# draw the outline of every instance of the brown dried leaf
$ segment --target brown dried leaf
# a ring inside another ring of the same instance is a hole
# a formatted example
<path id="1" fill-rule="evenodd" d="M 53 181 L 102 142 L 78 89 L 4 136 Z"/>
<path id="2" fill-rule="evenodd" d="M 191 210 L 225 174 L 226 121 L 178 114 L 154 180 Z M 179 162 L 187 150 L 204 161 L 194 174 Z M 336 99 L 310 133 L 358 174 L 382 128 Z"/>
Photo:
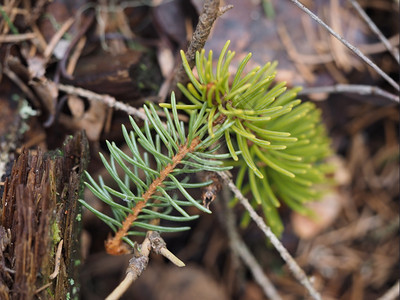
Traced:
<path id="1" fill-rule="evenodd" d="M 60 114 L 59 120 L 63 125 L 71 129 L 75 130 L 79 130 L 84 129 L 89 140 L 92 141 L 98 141 L 104 125 L 106 117 L 107 105 L 100 103 L 92 103 L 87 111 L 80 117 L 73 116 L 72 118 L 64 114 Z"/>
<path id="2" fill-rule="evenodd" d="M 341 210 L 341 195 L 338 193 L 332 193 L 323 197 L 321 201 L 317 202 L 313 202 L 305 205 L 315 213 L 315 217 L 311 218 L 297 213 L 292 213 L 291 220 L 293 225 L 294 231 L 301 239 L 311 239 L 317 235 L 332 224 L 339 214 Z"/>
<path id="3" fill-rule="evenodd" d="M 75 119 L 81 119 L 83 116 L 85 112 L 85 107 L 84 103 L 81 98 L 78 97 L 73 95 L 70 95 L 68 98 L 68 106 L 71 112 L 71 113 Z"/>

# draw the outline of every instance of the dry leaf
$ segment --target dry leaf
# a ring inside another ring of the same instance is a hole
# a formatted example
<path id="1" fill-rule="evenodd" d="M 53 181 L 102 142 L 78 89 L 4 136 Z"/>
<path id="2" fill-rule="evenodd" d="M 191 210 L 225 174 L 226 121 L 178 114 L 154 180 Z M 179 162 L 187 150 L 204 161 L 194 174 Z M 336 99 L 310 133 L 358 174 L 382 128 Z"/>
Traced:
<path id="1" fill-rule="evenodd" d="M 73 95 L 70 95 L 68 98 L 68 106 L 71 112 L 71 113 L 75 119 L 81 119 L 83 116 L 85 111 L 85 107 L 84 103 L 81 98 L 78 97 Z"/>
<path id="2" fill-rule="evenodd" d="M 341 210 L 341 195 L 338 193 L 333 193 L 325 195 L 320 201 L 316 202 L 309 203 L 305 206 L 310 209 L 315 213 L 315 217 L 309 217 L 293 212 L 291 216 L 291 219 L 294 231 L 301 239 L 311 239 L 317 235 L 332 224 L 339 214 Z"/>

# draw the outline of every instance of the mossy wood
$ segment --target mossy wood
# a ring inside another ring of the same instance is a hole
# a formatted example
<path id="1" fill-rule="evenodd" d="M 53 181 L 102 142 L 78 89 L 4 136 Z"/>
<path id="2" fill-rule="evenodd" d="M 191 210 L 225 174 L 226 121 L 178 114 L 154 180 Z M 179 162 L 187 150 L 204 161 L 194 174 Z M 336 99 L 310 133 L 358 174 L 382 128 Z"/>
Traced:
<path id="1" fill-rule="evenodd" d="M 79 241 L 81 213 L 78 199 L 82 189 L 82 174 L 88 164 L 88 144 L 85 134 L 81 132 L 66 140 L 62 150 L 44 153 L 39 150 L 36 154 L 25 149 L 14 164 L 11 175 L 5 182 L 1 206 L 0 226 L 1 236 L 0 256 L 2 267 L 0 271 L 0 299 L 31 299 L 36 296 L 42 299 L 74 299 L 79 293 L 78 278 L 78 273 L 80 262 L 80 246 Z M 57 247 L 62 238 L 63 243 L 59 274 L 51 281 L 48 276 L 54 272 Z"/>

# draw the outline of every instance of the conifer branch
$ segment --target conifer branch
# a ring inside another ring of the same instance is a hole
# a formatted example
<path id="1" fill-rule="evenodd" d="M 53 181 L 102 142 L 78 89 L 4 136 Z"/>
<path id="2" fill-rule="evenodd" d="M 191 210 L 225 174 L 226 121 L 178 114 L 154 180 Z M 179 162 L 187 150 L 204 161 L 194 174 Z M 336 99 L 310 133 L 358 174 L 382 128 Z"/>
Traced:
<path id="1" fill-rule="evenodd" d="M 108 239 L 105 244 L 107 253 L 114 255 L 118 255 L 125 254 L 130 252 L 122 243 L 122 238 L 125 237 L 132 223 L 136 221 L 138 216 L 146 205 L 150 198 L 153 196 L 157 189 L 164 181 L 168 176 L 176 167 L 188 153 L 192 153 L 200 142 L 200 138 L 194 138 L 189 145 L 187 141 L 186 144 L 179 147 L 179 151 L 172 159 L 172 163 L 168 164 L 160 173 L 160 176 L 155 179 L 150 185 L 148 189 L 142 196 L 143 200 L 139 201 L 132 209 L 132 211 L 126 218 L 123 222 L 121 227 L 118 231 L 113 238 Z"/>

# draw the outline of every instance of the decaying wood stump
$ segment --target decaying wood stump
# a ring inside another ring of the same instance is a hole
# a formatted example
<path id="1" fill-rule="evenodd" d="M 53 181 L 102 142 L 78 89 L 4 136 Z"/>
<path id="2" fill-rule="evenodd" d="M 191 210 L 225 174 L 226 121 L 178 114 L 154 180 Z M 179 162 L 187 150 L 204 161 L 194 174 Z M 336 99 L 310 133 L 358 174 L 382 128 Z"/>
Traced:
<path id="1" fill-rule="evenodd" d="M 80 262 L 80 248 L 79 241 L 81 214 L 81 209 L 77 200 L 83 189 L 82 176 L 88 162 L 88 144 L 85 133 L 81 132 L 66 139 L 62 150 L 43 153 L 39 150 L 35 153 L 30 151 L 24 150 L 13 165 L 11 176 L 6 179 L 1 202 L 0 227 L 0 299 L 74 299 L 79 293 L 78 279 L 78 273 Z M 63 243 L 60 260 L 56 259 L 57 248 L 62 239 Z M 60 268 L 57 276 L 53 279 L 49 278 L 58 263 Z"/>

